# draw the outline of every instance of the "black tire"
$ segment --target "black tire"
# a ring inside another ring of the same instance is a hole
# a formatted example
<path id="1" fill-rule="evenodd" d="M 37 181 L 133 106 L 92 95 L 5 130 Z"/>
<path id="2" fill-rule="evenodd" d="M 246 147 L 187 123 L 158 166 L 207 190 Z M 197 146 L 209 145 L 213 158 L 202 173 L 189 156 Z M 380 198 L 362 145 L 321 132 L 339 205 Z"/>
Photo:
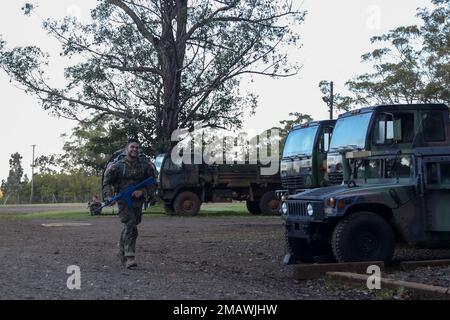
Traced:
<path id="1" fill-rule="evenodd" d="M 389 262 L 392 258 L 396 243 L 395 236 L 391 227 L 385 219 L 378 215 L 370 212 L 357 212 L 346 217 L 340 221 L 334 229 L 331 242 L 334 255 L 338 262 L 376 261 L 382 261 Z"/>
<path id="2" fill-rule="evenodd" d="M 264 193 L 260 200 L 259 201 L 259 206 L 262 214 L 267 215 L 278 215 L 281 213 L 279 212 L 280 206 L 280 201 L 274 191 L 269 191 L 265 193 Z"/>
<path id="3" fill-rule="evenodd" d="M 251 214 L 256 215 L 260 215 L 261 213 L 260 207 L 259 206 L 259 202 L 257 201 L 251 201 L 247 200 L 246 203 L 247 209 Z"/>
<path id="4" fill-rule="evenodd" d="M 176 214 L 190 216 L 198 214 L 199 210 L 200 210 L 201 202 L 199 198 L 195 193 L 188 191 L 184 191 L 177 195 L 175 199 L 173 207 Z"/>

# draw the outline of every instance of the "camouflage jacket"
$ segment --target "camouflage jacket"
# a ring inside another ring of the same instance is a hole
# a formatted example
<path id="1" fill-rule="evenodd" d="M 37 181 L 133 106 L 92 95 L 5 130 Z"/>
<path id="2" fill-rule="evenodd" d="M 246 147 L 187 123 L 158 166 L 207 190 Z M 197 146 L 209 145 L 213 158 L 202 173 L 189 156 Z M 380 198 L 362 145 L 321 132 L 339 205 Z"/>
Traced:
<path id="1" fill-rule="evenodd" d="M 156 177 L 156 174 L 152 164 L 145 160 L 139 158 L 132 162 L 125 157 L 110 165 L 105 171 L 102 189 L 103 193 L 104 199 L 111 197 L 116 193 L 118 193 L 122 190 L 130 185 L 134 185 L 150 177 Z M 142 201 L 152 195 L 155 186 L 150 186 L 150 187 L 143 189 L 144 193 L 144 197 L 141 199 L 136 199 L 136 201 Z"/>

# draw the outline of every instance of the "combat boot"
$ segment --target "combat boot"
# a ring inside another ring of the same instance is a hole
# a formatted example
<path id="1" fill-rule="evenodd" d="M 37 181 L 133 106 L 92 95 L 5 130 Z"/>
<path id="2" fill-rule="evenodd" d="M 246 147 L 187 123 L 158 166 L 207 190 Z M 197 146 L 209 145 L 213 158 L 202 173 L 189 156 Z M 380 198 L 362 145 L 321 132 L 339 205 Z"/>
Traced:
<path id="1" fill-rule="evenodd" d="M 131 269 L 137 267 L 137 264 L 134 257 L 126 257 L 126 267 L 127 269 Z"/>

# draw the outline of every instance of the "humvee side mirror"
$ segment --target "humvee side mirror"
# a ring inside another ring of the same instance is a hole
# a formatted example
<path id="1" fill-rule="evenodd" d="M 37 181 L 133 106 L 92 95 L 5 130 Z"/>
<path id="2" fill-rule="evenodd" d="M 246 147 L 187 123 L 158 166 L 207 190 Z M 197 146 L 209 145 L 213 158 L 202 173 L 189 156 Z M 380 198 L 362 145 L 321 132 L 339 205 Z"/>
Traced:
<path id="1" fill-rule="evenodd" d="M 386 124 L 386 140 L 389 140 L 394 139 L 394 122 L 392 121 L 387 121 Z"/>

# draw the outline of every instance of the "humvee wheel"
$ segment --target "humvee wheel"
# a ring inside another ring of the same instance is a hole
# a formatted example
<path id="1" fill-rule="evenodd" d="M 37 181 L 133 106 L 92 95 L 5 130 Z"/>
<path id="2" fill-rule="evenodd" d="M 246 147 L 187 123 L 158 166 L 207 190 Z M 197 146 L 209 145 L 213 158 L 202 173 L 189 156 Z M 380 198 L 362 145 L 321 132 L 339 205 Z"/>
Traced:
<path id="1" fill-rule="evenodd" d="M 280 201 L 274 191 L 271 191 L 264 193 L 259 202 L 259 206 L 262 214 L 269 215 L 278 215 L 280 214 L 279 209 L 280 205 Z"/>
<path id="2" fill-rule="evenodd" d="M 391 227 L 382 217 L 376 214 L 368 212 L 359 212 L 350 215 L 341 220 L 334 229 L 331 241 L 333 252 L 338 262 L 375 261 L 382 261 L 389 262 L 392 258 L 395 247 L 395 237 Z"/>
<path id="3" fill-rule="evenodd" d="M 179 194 L 175 199 L 173 207 L 176 214 L 185 215 L 194 215 L 198 214 L 199 210 L 200 210 L 201 202 L 199 198 L 195 193 L 188 191 L 184 191 Z"/>
<path id="4" fill-rule="evenodd" d="M 261 212 L 259 205 L 259 202 L 257 201 L 251 201 L 247 200 L 246 203 L 247 208 L 250 213 L 254 215 L 258 215 L 262 213 Z"/>

